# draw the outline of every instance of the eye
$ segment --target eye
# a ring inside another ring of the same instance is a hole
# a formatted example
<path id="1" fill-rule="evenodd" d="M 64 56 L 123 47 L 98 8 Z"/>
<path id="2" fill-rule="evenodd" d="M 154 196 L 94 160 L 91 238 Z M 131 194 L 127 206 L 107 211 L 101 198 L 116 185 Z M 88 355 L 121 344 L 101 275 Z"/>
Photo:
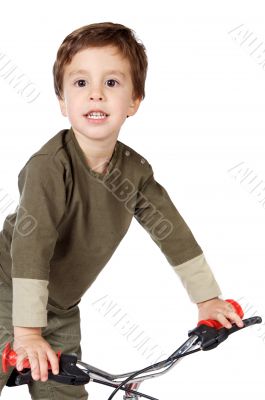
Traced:
<path id="1" fill-rule="evenodd" d="M 118 84 L 120 83 L 116 80 L 114 79 L 110 79 L 106 81 L 108 86 L 110 87 L 114 87 L 116 82 Z"/>
<path id="2" fill-rule="evenodd" d="M 87 82 L 83 79 L 80 79 L 78 80 L 75 82 L 74 83 L 75 86 L 77 84 L 78 87 L 85 87 L 86 83 Z"/>

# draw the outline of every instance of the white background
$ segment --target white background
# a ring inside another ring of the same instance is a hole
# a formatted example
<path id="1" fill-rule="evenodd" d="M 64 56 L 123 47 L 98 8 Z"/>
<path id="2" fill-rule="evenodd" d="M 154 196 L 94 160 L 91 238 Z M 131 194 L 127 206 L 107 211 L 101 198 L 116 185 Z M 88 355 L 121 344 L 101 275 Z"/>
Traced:
<path id="1" fill-rule="evenodd" d="M 240 182 L 238 170 L 232 169 L 239 163 L 250 170 L 257 183 L 265 179 L 264 144 L 265 69 L 259 63 L 263 60 L 262 51 L 250 54 L 265 38 L 263 2 L 226 1 L 218 2 L 201 0 L 146 2 L 136 0 L 132 2 L 110 1 L 93 2 L 78 0 L 73 2 L 57 1 L 51 3 L 15 0 L 2 3 L 0 14 L 0 52 L 6 54 L 35 84 L 41 95 L 30 105 L 0 76 L 1 137 L 0 156 L 0 189 L 15 201 L 9 212 L 14 212 L 18 199 L 17 176 L 28 158 L 61 129 L 70 127 L 68 120 L 61 116 L 53 89 L 52 68 L 58 47 L 67 34 L 79 27 L 90 23 L 108 21 L 121 23 L 133 29 L 146 47 L 149 61 L 145 98 L 137 114 L 127 120 L 118 138 L 146 157 L 153 167 L 157 181 L 165 187 L 174 203 L 192 230 L 216 276 L 225 298 L 241 299 L 247 317 L 256 314 L 265 316 L 264 274 L 265 258 L 264 240 L 265 228 L 265 208 L 253 185 Z M 136 324 L 143 337 L 149 338 L 149 344 L 169 356 L 187 337 L 187 332 L 197 323 L 197 306 L 191 303 L 177 276 L 159 249 L 135 219 L 127 234 L 106 267 L 81 301 L 83 360 L 102 369 L 115 373 L 125 372 L 147 366 L 153 361 L 136 348 L 136 342 L 125 338 L 123 325 L 110 313 L 104 316 L 104 310 L 98 306 L 100 297 L 106 297 L 129 325 Z M 234 335 L 214 351 L 195 354 L 184 360 L 169 373 L 159 378 L 145 382 L 141 387 L 142 391 L 161 400 L 172 398 L 186 398 L 222 399 L 236 395 L 263 398 L 265 394 L 264 380 L 265 324 L 247 329 Z M 107 399 L 112 389 L 91 382 L 87 387 L 91 400 Z M 250 49 L 230 32 L 241 25 L 256 40 Z M 2 399 L 18 398 L 22 400 L 30 398 L 26 387 L 4 389 Z M 7 213 L 2 211 L 0 215 L 1 227 Z M 123 398 L 121 393 L 114 398 Z"/>

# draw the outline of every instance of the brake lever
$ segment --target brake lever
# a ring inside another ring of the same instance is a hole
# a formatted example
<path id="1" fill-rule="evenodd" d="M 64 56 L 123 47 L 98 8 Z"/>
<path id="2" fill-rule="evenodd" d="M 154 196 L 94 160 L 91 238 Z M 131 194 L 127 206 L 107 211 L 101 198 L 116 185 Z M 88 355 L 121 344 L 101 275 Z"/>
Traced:
<path id="1" fill-rule="evenodd" d="M 244 327 L 239 327 L 235 324 L 232 324 L 232 327 L 228 329 L 224 327 L 217 329 L 207 325 L 202 324 L 198 326 L 192 330 L 188 332 L 188 337 L 196 336 L 201 349 L 205 351 L 213 349 L 225 340 L 226 340 L 229 335 L 237 331 L 245 328 L 251 325 L 257 324 L 262 322 L 262 317 L 257 316 L 242 320 L 244 324 Z"/>

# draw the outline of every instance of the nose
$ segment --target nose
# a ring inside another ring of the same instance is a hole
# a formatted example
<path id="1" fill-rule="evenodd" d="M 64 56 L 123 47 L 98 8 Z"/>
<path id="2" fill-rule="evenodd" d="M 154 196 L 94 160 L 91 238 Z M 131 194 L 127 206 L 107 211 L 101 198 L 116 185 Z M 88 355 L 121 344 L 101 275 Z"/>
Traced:
<path id="1" fill-rule="evenodd" d="M 92 86 L 89 94 L 90 101 L 91 100 L 103 100 L 103 94 L 102 90 L 99 85 L 93 85 L 93 88 Z"/>
<path id="2" fill-rule="evenodd" d="M 90 96 L 90 100 L 103 100 L 103 98 L 101 96 L 97 95 L 92 95 L 94 96 Z"/>

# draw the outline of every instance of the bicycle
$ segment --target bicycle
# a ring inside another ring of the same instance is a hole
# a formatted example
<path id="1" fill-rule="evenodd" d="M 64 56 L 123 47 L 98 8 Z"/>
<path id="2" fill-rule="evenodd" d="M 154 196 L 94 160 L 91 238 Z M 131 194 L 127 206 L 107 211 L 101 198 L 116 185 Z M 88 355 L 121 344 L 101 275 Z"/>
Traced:
<path id="1" fill-rule="evenodd" d="M 123 390 L 125 393 L 122 400 L 137 400 L 141 397 L 152 400 L 159 400 L 156 398 L 138 391 L 140 384 L 145 380 L 164 374 L 185 356 L 189 355 L 202 350 L 206 351 L 214 349 L 221 343 L 228 338 L 229 335 L 252 325 L 261 323 L 263 319 L 259 316 L 255 316 L 243 320 L 244 326 L 240 328 L 235 324 L 229 329 L 222 326 L 219 322 L 212 320 L 203 320 L 198 322 L 197 327 L 188 332 L 189 338 L 175 351 L 166 359 L 139 370 L 121 374 L 111 374 L 77 359 L 76 354 L 65 354 L 58 352 L 59 364 L 59 374 L 53 376 L 48 362 L 48 379 L 50 379 L 64 384 L 75 385 L 81 385 L 88 384 L 90 381 L 116 388 L 107 399 L 111 400 L 119 390 Z M 14 368 L 6 385 L 10 387 L 27 384 L 32 380 L 30 365 L 27 358 L 23 362 L 23 371 L 18 371 Z M 8 342 L 2 355 L 2 369 L 5 374 L 8 370 L 8 366 L 16 366 L 16 354 L 11 348 Z M 228 299 L 227 302 L 231 303 L 238 315 L 243 318 L 244 314 L 240 305 L 233 300 Z M 149 372 L 149 374 L 143 374 Z"/>

